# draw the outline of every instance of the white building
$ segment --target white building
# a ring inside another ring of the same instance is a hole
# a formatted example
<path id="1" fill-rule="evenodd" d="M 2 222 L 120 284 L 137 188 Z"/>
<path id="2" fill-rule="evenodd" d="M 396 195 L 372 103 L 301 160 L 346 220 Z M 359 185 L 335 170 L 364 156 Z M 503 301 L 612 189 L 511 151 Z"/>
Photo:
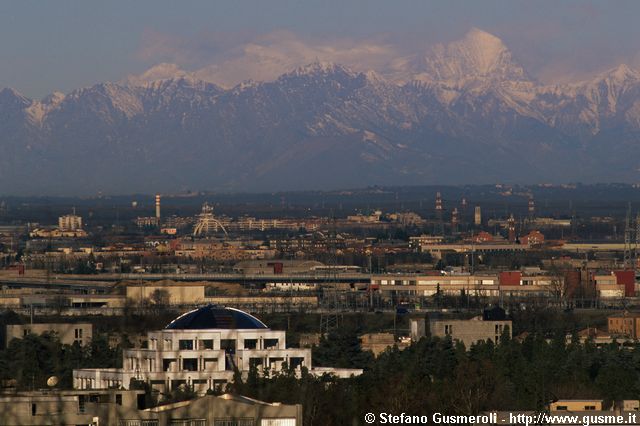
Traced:
<path id="1" fill-rule="evenodd" d="M 295 368 L 299 373 L 304 366 L 313 374 L 321 375 L 327 373 L 343 378 L 361 374 L 361 369 L 312 368 L 311 349 L 286 348 L 286 331 L 271 330 L 258 319 L 245 312 L 232 308 L 209 305 L 189 312 L 178 317 L 162 330 L 148 333 L 148 349 L 128 349 L 123 351 L 123 369 L 81 369 L 73 371 L 74 389 L 103 389 L 117 387 L 128 389 L 132 379 L 144 381 L 161 392 L 166 392 L 181 385 L 193 386 L 194 390 L 201 393 L 232 381 L 235 367 L 246 377 L 251 367 L 255 366 L 259 373 L 280 371 L 285 365 Z"/>
<path id="2" fill-rule="evenodd" d="M 58 228 L 63 231 L 72 231 L 82 229 L 82 217 L 74 214 L 65 215 L 58 218 Z"/>

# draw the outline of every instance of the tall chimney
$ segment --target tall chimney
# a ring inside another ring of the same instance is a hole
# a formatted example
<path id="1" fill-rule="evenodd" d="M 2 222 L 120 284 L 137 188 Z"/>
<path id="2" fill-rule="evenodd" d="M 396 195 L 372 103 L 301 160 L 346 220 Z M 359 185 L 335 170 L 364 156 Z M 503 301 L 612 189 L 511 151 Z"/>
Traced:
<path id="1" fill-rule="evenodd" d="M 159 221 L 161 217 L 161 209 L 160 198 L 161 200 L 160 194 L 156 194 L 155 199 L 155 215 L 157 220 Z"/>

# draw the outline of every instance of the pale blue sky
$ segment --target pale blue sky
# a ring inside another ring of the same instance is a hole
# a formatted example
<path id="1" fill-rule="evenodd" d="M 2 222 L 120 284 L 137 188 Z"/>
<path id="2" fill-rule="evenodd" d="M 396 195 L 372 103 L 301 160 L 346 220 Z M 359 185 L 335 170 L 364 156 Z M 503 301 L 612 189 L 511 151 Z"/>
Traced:
<path id="1" fill-rule="evenodd" d="M 565 80 L 584 76 L 624 62 L 640 66 L 640 27 L 636 23 L 640 10 L 640 1 L 515 1 L 339 0 L 200 0 L 168 1 L 164 0 L 52 1 L 3 0 L 0 7 L 0 87 L 10 86 L 29 96 L 41 97 L 54 90 L 66 91 L 104 81 L 117 81 L 131 74 L 138 74 L 160 62 L 173 62 L 190 71 L 222 61 L 238 53 L 247 44 L 267 37 L 277 50 L 279 32 L 286 32 L 287 39 L 298 38 L 304 43 L 329 45 L 333 43 L 380 43 L 406 52 L 419 51 L 433 44 L 459 38 L 472 27 L 477 27 L 501 37 L 518 60 L 535 76 L 543 80 Z"/>

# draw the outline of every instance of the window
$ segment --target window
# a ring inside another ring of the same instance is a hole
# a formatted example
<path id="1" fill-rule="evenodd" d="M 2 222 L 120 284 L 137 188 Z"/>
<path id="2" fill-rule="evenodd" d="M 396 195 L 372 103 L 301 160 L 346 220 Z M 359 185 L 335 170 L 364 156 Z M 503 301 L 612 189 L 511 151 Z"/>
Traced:
<path id="1" fill-rule="evenodd" d="M 221 339 L 220 344 L 220 348 L 230 353 L 235 353 L 236 345 L 236 341 L 232 339 Z"/>
<path id="2" fill-rule="evenodd" d="M 302 366 L 304 362 L 304 358 L 302 357 L 291 357 L 289 360 L 289 365 L 290 367 L 295 369 L 300 367 Z"/>
<path id="3" fill-rule="evenodd" d="M 276 349 L 278 346 L 278 339 L 265 339 L 264 342 L 264 348 L 267 349 Z"/>
<path id="4" fill-rule="evenodd" d="M 84 395 L 79 395 L 78 398 L 78 411 L 80 414 L 84 414 L 85 412 L 85 399 Z"/>
<path id="5" fill-rule="evenodd" d="M 37 413 L 37 405 L 34 403 L 32 403 L 31 406 L 31 410 L 32 416 L 35 416 Z"/>
<path id="6" fill-rule="evenodd" d="M 181 339 L 179 341 L 179 349 L 182 350 L 193 350 L 193 340 L 189 340 Z"/>
<path id="7" fill-rule="evenodd" d="M 556 407 L 556 410 L 559 411 L 566 411 L 568 407 L 566 406 L 560 406 L 560 405 Z"/>
<path id="8" fill-rule="evenodd" d="M 116 394 L 115 399 L 115 403 L 118 405 L 122 405 L 122 394 Z"/>
<path id="9" fill-rule="evenodd" d="M 213 350 L 214 347 L 212 339 L 202 339 L 204 340 L 199 340 L 199 349 L 202 350 Z"/>
<path id="10" fill-rule="evenodd" d="M 453 333 L 453 325 L 447 324 L 449 325 L 445 325 L 445 331 L 444 329 L 445 335 L 452 335 Z"/>
<path id="11" fill-rule="evenodd" d="M 588 405 L 586 406 L 585 407 L 585 411 L 591 411 L 596 410 L 596 406 L 592 405 Z"/>
<path id="12" fill-rule="evenodd" d="M 27 336 L 30 332 L 31 331 L 27 328 L 26 328 L 24 329 L 23 330 L 23 336 Z"/>
<path id="13" fill-rule="evenodd" d="M 269 367 L 278 370 L 282 369 L 282 367 L 285 362 L 285 358 L 283 357 L 272 357 L 268 358 L 268 363 Z"/>
<path id="14" fill-rule="evenodd" d="M 139 420 L 135 419 L 137 420 L 119 420 L 118 425 L 119 426 L 157 426 L 159 425 L 159 421 L 155 419 L 145 420 Z"/>
<path id="15" fill-rule="evenodd" d="M 163 371 L 168 372 L 168 371 L 172 371 L 175 367 L 174 367 L 176 363 L 176 359 L 172 359 L 166 358 L 168 359 L 163 359 Z"/>
<path id="16" fill-rule="evenodd" d="M 257 339 L 245 339 L 244 342 L 244 348 L 247 349 L 256 349 L 257 345 Z"/>
<path id="17" fill-rule="evenodd" d="M 198 359 L 196 358 L 185 358 L 181 361 L 183 361 L 182 371 L 197 371 L 198 367 Z"/>
<path id="18" fill-rule="evenodd" d="M 74 328 L 74 343 L 77 343 L 82 344 L 83 330 L 81 329 L 76 328 L 75 330 Z"/>

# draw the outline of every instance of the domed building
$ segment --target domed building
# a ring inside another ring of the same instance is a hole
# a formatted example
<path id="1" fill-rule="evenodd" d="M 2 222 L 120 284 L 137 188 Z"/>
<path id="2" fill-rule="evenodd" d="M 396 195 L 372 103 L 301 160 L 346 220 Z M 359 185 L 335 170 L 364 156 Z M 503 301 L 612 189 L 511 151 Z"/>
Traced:
<path id="1" fill-rule="evenodd" d="M 176 318 L 162 330 L 148 333 L 148 349 L 123 349 L 123 369 L 79 369 L 73 371 L 74 389 L 86 389 L 129 388 L 132 379 L 144 381 L 161 392 L 167 392 L 182 385 L 192 386 L 199 394 L 231 382 L 236 368 L 246 377 L 252 365 L 262 374 L 266 369 L 272 372 L 280 371 L 286 365 L 300 372 L 304 366 L 313 374 L 333 374 L 339 377 L 347 377 L 363 373 L 358 369 L 312 368 L 311 349 L 286 348 L 286 332 L 271 329 L 257 318 L 241 310 L 213 305 L 208 305 L 188 312 Z"/>

